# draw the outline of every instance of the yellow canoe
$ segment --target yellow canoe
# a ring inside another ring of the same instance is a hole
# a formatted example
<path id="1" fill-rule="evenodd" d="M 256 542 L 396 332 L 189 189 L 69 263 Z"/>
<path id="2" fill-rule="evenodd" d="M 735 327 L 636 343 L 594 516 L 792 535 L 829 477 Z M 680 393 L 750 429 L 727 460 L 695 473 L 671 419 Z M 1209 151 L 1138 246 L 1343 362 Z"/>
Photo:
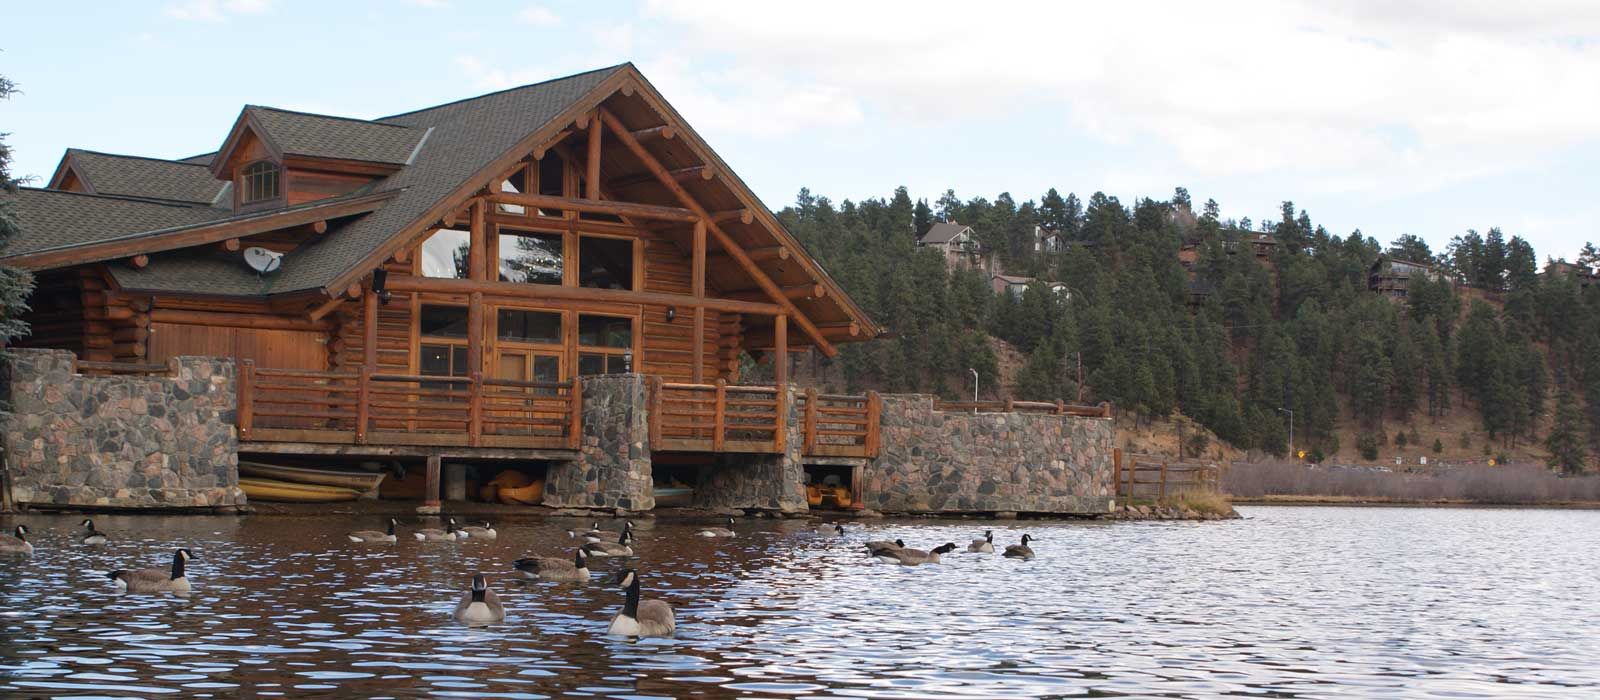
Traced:
<path id="1" fill-rule="evenodd" d="M 251 500 L 275 502 L 295 502 L 306 503 L 347 501 L 356 500 L 360 494 L 356 491 L 348 488 L 252 478 L 242 478 L 238 481 L 240 487 Z"/>
<path id="2" fill-rule="evenodd" d="M 522 487 L 509 487 L 501 486 L 498 490 L 498 495 L 500 502 L 509 505 L 541 505 L 543 500 L 544 482 L 539 480 Z"/>
<path id="3" fill-rule="evenodd" d="M 238 466 L 240 474 L 263 479 L 346 488 L 360 492 L 369 491 L 379 487 L 387 474 L 380 472 L 329 470 L 292 467 L 241 460 Z"/>

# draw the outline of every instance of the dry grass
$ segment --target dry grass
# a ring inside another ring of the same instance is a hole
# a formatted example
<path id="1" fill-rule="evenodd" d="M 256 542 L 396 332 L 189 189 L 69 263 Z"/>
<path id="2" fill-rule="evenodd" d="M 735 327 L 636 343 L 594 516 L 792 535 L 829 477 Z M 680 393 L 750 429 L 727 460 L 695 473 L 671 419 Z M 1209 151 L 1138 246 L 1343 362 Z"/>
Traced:
<path id="1" fill-rule="evenodd" d="M 1275 500 L 1364 500 L 1394 502 L 1453 502 L 1515 505 L 1577 503 L 1600 503 L 1600 476 L 1563 478 L 1539 466 L 1465 467 L 1426 473 L 1397 472 L 1371 468 L 1316 467 L 1290 463 L 1236 463 L 1224 474 L 1224 489 L 1240 498 Z"/>
<path id="2" fill-rule="evenodd" d="M 1225 495 L 1206 490 L 1188 490 L 1169 497 L 1168 504 L 1175 507 L 1186 508 L 1202 514 L 1227 515 L 1233 513 L 1233 508 Z"/>

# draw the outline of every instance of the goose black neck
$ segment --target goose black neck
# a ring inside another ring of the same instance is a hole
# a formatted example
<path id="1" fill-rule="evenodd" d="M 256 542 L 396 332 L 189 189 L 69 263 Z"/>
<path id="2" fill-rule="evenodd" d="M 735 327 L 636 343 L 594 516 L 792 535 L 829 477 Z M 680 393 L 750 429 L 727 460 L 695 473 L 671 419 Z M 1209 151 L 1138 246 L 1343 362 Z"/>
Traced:
<path id="1" fill-rule="evenodd" d="M 386 533 L 389 536 L 395 536 L 395 523 L 392 519 L 388 525 Z"/>
<path id="2" fill-rule="evenodd" d="M 582 570 L 586 568 L 586 563 L 584 554 L 582 549 L 575 550 L 574 561 L 575 568 Z"/>
<path id="3" fill-rule="evenodd" d="M 185 561 L 181 552 L 174 555 L 171 571 L 171 578 L 174 580 L 185 577 Z"/>
<path id="4" fill-rule="evenodd" d="M 484 602 L 487 590 L 487 588 L 481 589 L 475 588 L 471 590 L 471 602 Z"/>
<path id="5" fill-rule="evenodd" d="M 637 618 L 637 612 L 640 596 L 640 583 L 637 575 L 634 575 L 632 582 L 626 590 L 625 604 L 623 610 L 624 615 L 628 617 Z"/>

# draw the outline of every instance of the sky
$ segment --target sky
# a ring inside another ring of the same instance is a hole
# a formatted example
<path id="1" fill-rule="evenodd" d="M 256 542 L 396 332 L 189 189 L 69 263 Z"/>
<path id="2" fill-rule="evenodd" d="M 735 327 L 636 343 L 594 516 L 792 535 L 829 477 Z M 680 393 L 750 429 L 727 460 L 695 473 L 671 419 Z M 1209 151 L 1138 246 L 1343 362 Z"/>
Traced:
<path id="1" fill-rule="evenodd" d="M 1600 241 L 1600 1 L 1411 0 L 1146 2 L 812 2 L 785 5 L 725 0 L 470 2 L 463 0 L 310 1 L 280 0 L 158 0 L 133 3 L 28 3 L 9 8 L 0 37 L 0 71 L 22 90 L 0 106 L 0 128 L 15 151 L 14 171 L 46 182 L 66 147 L 173 158 L 216 150 L 245 103 L 369 119 L 631 60 L 772 209 L 782 208 L 804 187 L 835 200 L 888 196 L 900 185 L 930 202 L 951 188 L 963 199 L 1009 192 L 1020 202 L 1058 191 L 1166 199 L 1181 185 L 1198 201 L 1216 199 L 1225 217 L 1276 218 L 1282 201 L 1291 200 L 1335 235 L 1359 230 L 1386 243 L 1402 234 L 1420 235 L 1438 252 L 1453 235 L 1493 227 L 1527 238 L 1544 257 L 1573 257 L 1585 241 Z"/>

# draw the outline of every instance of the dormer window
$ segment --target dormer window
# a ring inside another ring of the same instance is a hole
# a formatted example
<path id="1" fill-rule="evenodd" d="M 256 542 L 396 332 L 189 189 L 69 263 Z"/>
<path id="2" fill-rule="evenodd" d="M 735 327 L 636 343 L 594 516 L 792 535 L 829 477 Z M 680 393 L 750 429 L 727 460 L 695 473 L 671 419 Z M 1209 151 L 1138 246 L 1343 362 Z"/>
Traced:
<path id="1" fill-rule="evenodd" d="M 280 198 L 280 169 L 275 163 L 265 160 L 254 162 L 242 169 L 239 183 L 241 203 L 248 204 Z"/>

